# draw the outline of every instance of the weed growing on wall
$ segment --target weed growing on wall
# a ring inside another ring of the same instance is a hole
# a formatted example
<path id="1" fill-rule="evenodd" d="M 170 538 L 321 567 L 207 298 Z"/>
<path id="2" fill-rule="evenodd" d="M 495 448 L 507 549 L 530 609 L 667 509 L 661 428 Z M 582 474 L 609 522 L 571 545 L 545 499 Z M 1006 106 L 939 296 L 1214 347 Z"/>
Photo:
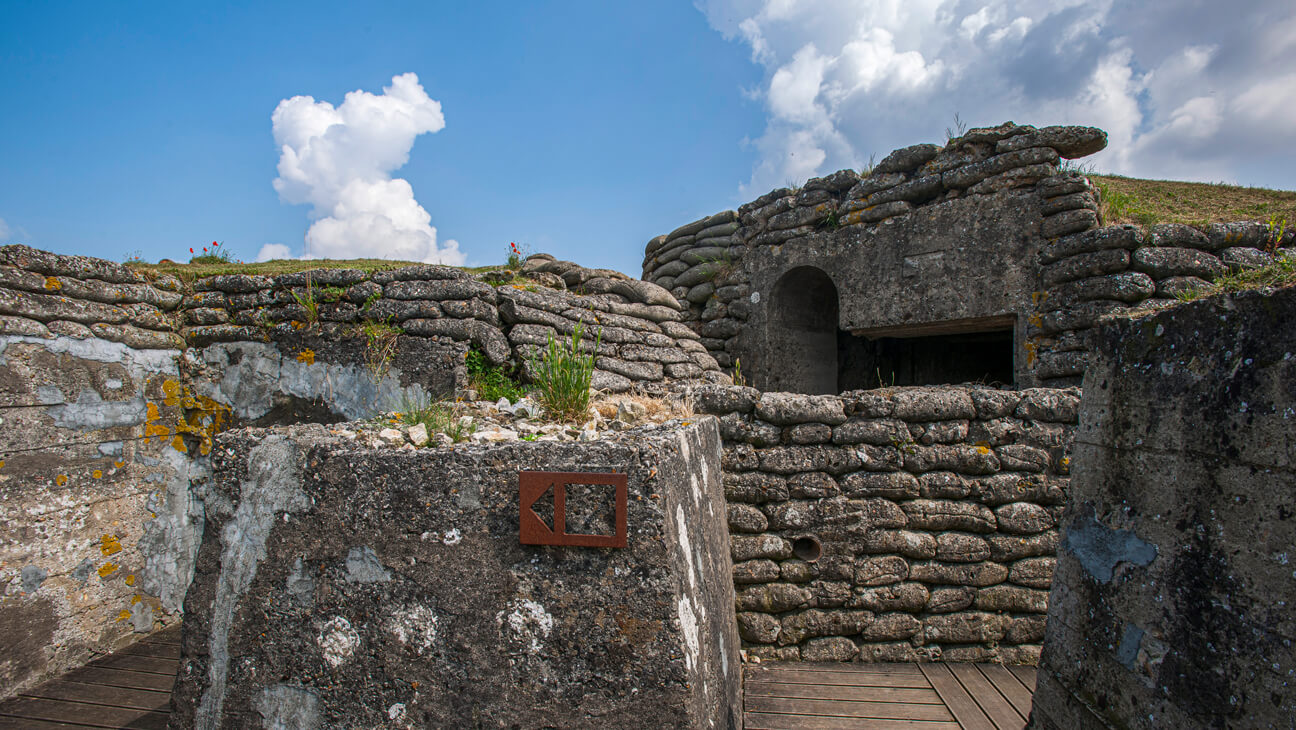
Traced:
<path id="1" fill-rule="evenodd" d="M 214 241 L 208 246 L 203 246 L 200 253 L 195 253 L 194 247 L 189 249 L 191 255 L 190 264 L 223 264 L 234 263 L 234 260 L 228 250 L 221 247 L 221 243 Z"/>
<path id="2" fill-rule="evenodd" d="M 1282 242 L 1287 231 L 1288 223 L 1285 216 L 1272 216 L 1266 222 L 1268 243 L 1263 247 L 1270 253 L 1274 253 Z"/>
<path id="3" fill-rule="evenodd" d="M 968 124 L 961 119 L 960 115 L 957 111 L 954 115 L 954 127 L 947 127 L 946 132 L 947 143 L 955 139 L 963 136 L 968 130 Z"/>
<path id="4" fill-rule="evenodd" d="M 307 275 L 304 293 L 300 295 L 293 289 L 289 289 L 289 292 L 294 299 L 306 312 L 306 320 L 308 324 L 313 324 L 319 322 L 319 303 L 309 275 Z"/>
<path id="5" fill-rule="evenodd" d="M 507 267 L 511 269 L 518 269 L 530 254 L 530 250 L 528 246 L 514 242 L 509 242 L 509 252 L 507 258 Z"/>
<path id="6" fill-rule="evenodd" d="M 527 395 L 527 389 L 502 368 L 490 366 L 481 350 L 473 349 L 466 354 L 466 365 L 470 387 L 477 392 L 480 400 L 495 401 L 502 397 L 512 402 L 516 402 Z"/>
<path id="7" fill-rule="evenodd" d="M 409 426 L 423 424 L 429 434 L 442 433 L 448 436 L 455 442 L 460 442 L 469 438 L 476 428 L 471 419 L 465 419 L 461 408 L 453 403 L 433 401 L 424 396 L 413 397 L 403 393 L 397 417 L 402 424 Z"/>
<path id="8" fill-rule="evenodd" d="M 403 331 L 399 328 L 383 322 L 368 321 L 361 325 L 360 330 L 366 340 L 365 363 L 367 368 L 375 380 L 380 380 L 385 374 L 395 355 L 399 336 Z"/>
<path id="9" fill-rule="evenodd" d="M 344 298 L 346 291 L 344 288 L 336 286 L 326 286 L 320 289 L 319 295 L 320 301 L 327 303 L 336 303 Z"/>
<path id="10" fill-rule="evenodd" d="M 1216 278 L 1210 285 L 1177 293 L 1175 298 L 1181 301 L 1191 301 L 1217 294 L 1238 292 L 1248 290 L 1292 286 L 1296 285 L 1296 258 L 1285 254 L 1278 254 L 1272 263 L 1259 268 L 1234 272 Z"/>
<path id="11" fill-rule="evenodd" d="M 539 357 L 531 359 L 536 401 L 554 418 L 561 421 L 575 421 L 585 416 L 591 399 L 589 390 L 594 368 L 594 354 L 601 343 L 601 334 L 596 338 L 592 352 L 588 354 L 582 354 L 579 349 L 582 336 L 582 326 L 578 324 L 574 327 L 570 340 L 560 342 L 550 335 L 546 347 Z"/>

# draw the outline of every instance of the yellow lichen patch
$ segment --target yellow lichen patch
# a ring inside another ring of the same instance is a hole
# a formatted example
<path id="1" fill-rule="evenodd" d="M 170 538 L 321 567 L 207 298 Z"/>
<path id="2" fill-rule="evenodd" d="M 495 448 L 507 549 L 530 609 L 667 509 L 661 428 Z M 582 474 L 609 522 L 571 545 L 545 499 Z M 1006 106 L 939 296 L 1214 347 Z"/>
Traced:
<path id="1" fill-rule="evenodd" d="M 96 469 L 92 473 L 93 479 L 101 479 L 103 475 L 102 470 Z"/>
<path id="2" fill-rule="evenodd" d="M 127 620 L 131 618 L 131 611 L 124 609 L 117 615 L 116 621 L 119 622 Z"/>
<path id="3" fill-rule="evenodd" d="M 1026 363 L 1028 367 L 1032 367 L 1038 358 L 1037 351 L 1038 347 L 1036 343 L 1032 342 L 1026 342 L 1023 347 L 1026 353 Z"/>
<path id="4" fill-rule="evenodd" d="M 124 580 L 127 586 L 132 586 L 136 583 L 136 578 L 134 574 L 130 574 Z"/>
<path id="5" fill-rule="evenodd" d="M 131 604 L 134 605 L 140 603 L 142 599 L 139 595 L 134 595 L 131 600 Z"/>
<path id="6" fill-rule="evenodd" d="M 58 474 L 55 478 L 55 483 L 59 486 L 63 486 L 67 484 L 68 480 L 68 476 L 63 474 Z"/>
<path id="7" fill-rule="evenodd" d="M 150 423 L 145 426 L 144 433 L 146 437 L 163 436 L 168 436 L 171 434 L 171 430 L 165 425 L 154 423 Z"/>
<path id="8" fill-rule="evenodd" d="M 101 544 L 100 548 L 103 555 L 108 556 L 119 552 L 123 549 L 119 538 L 114 535 L 105 534 L 101 539 Z"/>
<path id="9" fill-rule="evenodd" d="M 176 429 L 177 434 L 187 433 L 200 438 L 199 453 L 204 456 L 210 454 L 214 435 L 225 429 L 225 415 L 230 411 L 229 407 L 205 396 L 192 396 L 186 388 L 181 403 L 184 410 L 184 417 L 177 422 Z"/>
<path id="10" fill-rule="evenodd" d="M 180 405 L 180 398 L 182 390 L 181 384 L 176 380 L 168 378 L 163 381 L 162 388 L 164 395 L 164 405 L 171 406 L 176 406 Z"/>
<path id="11" fill-rule="evenodd" d="M 985 446 L 977 446 L 977 450 L 979 454 L 985 455 L 990 453 L 990 449 Z"/>
<path id="12" fill-rule="evenodd" d="M 1049 293 L 1046 291 L 1036 291 L 1031 293 L 1033 305 L 1037 306 L 1046 301 L 1049 297 Z"/>
<path id="13" fill-rule="evenodd" d="M 45 278 L 44 284 L 44 288 L 49 291 L 59 291 L 62 287 L 62 283 L 55 277 L 49 276 Z"/>
<path id="14" fill-rule="evenodd" d="M 120 468 L 124 467 L 125 463 L 124 461 L 117 461 L 113 463 L 114 468 L 120 469 Z"/>
<path id="15" fill-rule="evenodd" d="M 156 403 L 148 402 L 146 405 L 146 417 L 149 422 L 160 420 L 161 415 Z"/>
<path id="16" fill-rule="evenodd" d="M 182 436 L 176 435 L 171 443 L 172 447 L 179 452 L 187 454 L 189 452 Z"/>
<path id="17" fill-rule="evenodd" d="M 4 460 L 0 460 L 0 468 L 2 468 L 5 466 L 5 462 Z"/>
<path id="18" fill-rule="evenodd" d="M 101 578 L 105 578 L 111 575 L 117 571 L 119 567 L 116 563 L 107 562 L 97 570 L 98 574 Z"/>
<path id="19" fill-rule="evenodd" d="M 296 354 L 296 359 L 298 362 L 310 365 L 315 362 L 315 354 L 313 350 L 309 349 L 305 349 Z"/>

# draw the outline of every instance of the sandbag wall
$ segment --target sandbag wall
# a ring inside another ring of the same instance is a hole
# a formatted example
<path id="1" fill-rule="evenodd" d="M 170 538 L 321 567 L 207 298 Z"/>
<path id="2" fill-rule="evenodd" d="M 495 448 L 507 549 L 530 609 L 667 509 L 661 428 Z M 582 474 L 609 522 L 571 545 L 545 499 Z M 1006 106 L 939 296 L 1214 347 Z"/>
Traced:
<path id="1" fill-rule="evenodd" d="M 1157 224 L 1144 229 L 1131 225 L 1094 228 L 1052 239 L 1041 254 L 1040 291 L 1036 296 L 1037 310 L 1028 321 L 1033 331 L 1027 346 L 1038 359 L 1036 370 L 1040 378 L 1051 383 L 1078 384 L 1094 344 L 1095 323 L 1104 315 L 1127 310 L 1160 308 L 1178 303 L 1175 297 L 1189 290 L 1202 287 L 1223 274 L 1268 265 L 1276 255 L 1296 256 L 1296 233 L 1264 223 L 1243 221 L 1192 226 L 1180 224 Z"/>
<path id="2" fill-rule="evenodd" d="M 914 388 L 855 391 L 832 397 L 760 392 L 750 388 L 709 386 L 693 390 L 698 410 L 719 417 L 740 633 L 749 656 L 770 660 L 901 662 L 935 660 L 1033 664 L 1038 660 L 1057 541 L 1056 525 L 1069 481 L 1069 454 L 1079 397 L 1077 389 L 998 390 L 973 387 Z"/>
<path id="3" fill-rule="evenodd" d="M 645 282 L 634 282 L 617 273 L 618 279 L 544 255 L 536 255 L 523 268 L 527 278 L 497 286 L 478 280 L 460 269 L 430 264 L 370 273 L 347 269 L 317 270 L 273 277 L 240 275 L 214 277 L 195 282 L 183 332 L 192 345 L 294 338 L 315 318 L 326 337 L 363 337 L 362 326 L 374 323 L 398 328 L 403 334 L 427 339 L 462 352 L 470 347 L 480 350 L 491 365 L 523 364 L 553 337 L 570 336 L 576 323 L 584 324 L 583 349 L 591 352 L 598 339 L 595 387 L 614 392 L 661 385 L 670 380 L 697 380 L 719 369 L 691 329 L 679 324 L 680 308 L 668 294 Z M 578 288 L 596 292 L 586 295 L 566 290 L 565 280 L 551 271 L 562 269 Z M 312 300 L 319 309 L 314 315 L 302 303 Z M 462 369 L 455 386 L 463 387 Z"/>

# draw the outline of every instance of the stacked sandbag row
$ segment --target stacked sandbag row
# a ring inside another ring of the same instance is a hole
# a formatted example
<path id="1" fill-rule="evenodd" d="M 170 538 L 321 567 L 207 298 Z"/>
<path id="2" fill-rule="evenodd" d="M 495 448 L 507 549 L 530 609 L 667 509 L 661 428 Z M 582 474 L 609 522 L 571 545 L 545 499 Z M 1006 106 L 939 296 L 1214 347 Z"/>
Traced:
<path id="1" fill-rule="evenodd" d="M 1085 368 L 1095 322 L 1103 316 L 1133 308 L 1157 308 L 1175 303 L 1178 296 L 1205 286 L 1223 274 L 1268 265 L 1278 255 L 1296 253 L 1284 247 L 1296 246 L 1296 234 L 1258 222 L 1236 222 L 1192 226 L 1180 224 L 1155 224 L 1145 230 L 1131 224 L 1085 230 L 1051 240 L 1041 254 L 1041 290 L 1036 297 L 1036 312 L 1030 319 L 1028 350 L 1037 357 L 1036 374 L 1047 383 L 1077 384 Z M 1083 177 L 1070 184 L 1079 185 Z"/>
<path id="2" fill-rule="evenodd" d="M 581 296 L 571 292 L 540 288 L 533 291 L 523 288 L 501 287 L 499 291 L 499 313 L 507 331 L 507 337 L 527 377 L 531 377 L 532 360 L 553 341 L 570 340 L 578 324 L 582 329 L 579 350 L 596 355 L 592 387 L 611 392 L 623 392 L 637 388 L 641 390 L 670 381 L 696 382 L 725 382 L 725 377 L 692 330 L 680 322 L 680 312 L 669 306 L 624 301 L 622 297 L 610 293 Z"/>
<path id="3" fill-rule="evenodd" d="M 184 343 L 177 335 L 173 313 L 181 303 L 180 281 L 168 276 L 160 277 L 151 284 L 127 266 L 91 257 L 58 255 L 21 245 L 0 246 L 0 334 L 51 338 L 63 336 L 78 339 L 98 338 L 120 343 L 135 349 L 180 349 Z"/>
<path id="4" fill-rule="evenodd" d="M 1077 389 L 1037 389 L 1014 392 L 975 387 L 938 387 L 852 391 L 835 397 L 760 392 L 750 388 L 708 386 L 694 389 L 697 410 L 718 416 L 724 445 L 722 464 L 729 515 L 739 627 L 748 654 L 767 659 L 815 661 L 995 661 L 1034 664 L 1038 656 L 1058 535 L 1056 527 L 1067 489 L 1069 456 L 1079 398 Z"/>
<path id="5" fill-rule="evenodd" d="M 716 280 L 733 271 L 742 256 L 743 251 L 737 212 L 729 210 L 695 221 L 650 241 L 646 249 L 643 271 L 644 279 L 667 289 L 683 305 L 703 306 L 716 291 Z"/>
<path id="6" fill-rule="evenodd" d="M 650 241 L 645 253 L 642 278 L 668 289 L 688 310 L 687 321 L 696 321 L 706 344 L 721 365 L 728 368 L 733 351 L 724 347 L 746 320 L 750 304 L 733 304 L 749 294 L 750 275 L 742 269 L 743 254 L 751 247 L 780 245 L 817 234 L 851 234 L 929 205 L 972 195 L 987 195 L 1014 189 L 1033 189 L 1058 176 L 1058 159 L 1087 156 L 1105 147 L 1106 133 L 1092 127 L 1048 127 L 1039 129 L 1007 123 L 998 127 L 974 129 L 944 145 L 920 144 L 893 151 L 863 177 L 851 169 L 812 179 L 798 189 L 778 188 L 738 208 L 696 221 Z M 1056 236 L 1098 225 L 1092 193 L 1056 200 L 1045 209 L 1044 235 Z"/>
<path id="7" fill-rule="evenodd" d="M 463 270 L 437 265 L 423 265 L 369 273 L 354 269 L 319 269 L 275 276 L 236 274 L 214 276 L 198 280 L 184 302 L 185 338 L 191 345 L 200 347 L 213 342 L 266 341 L 278 331 L 289 333 L 318 322 L 324 335 L 345 336 L 356 323 L 375 322 L 396 326 L 407 334 L 476 345 L 494 365 L 506 362 L 510 355 L 507 342 L 499 328 L 495 288 L 474 278 Z"/>
<path id="8" fill-rule="evenodd" d="M 585 322 L 590 346 L 601 333 L 595 386 L 620 393 L 640 384 L 695 380 L 720 370 L 690 329 L 678 323 L 681 306 L 662 288 L 612 271 L 590 269 L 540 253 L 526 260 L 519 279 L 495 286 L 458 268 L 424 265 L 371 273 L 350 269 L 320 269 L 277 276 L 225 275 L 199 280 L 185 300 L 186 340 L 199 346 L 214 342 L 258 341 L 303 329 L 317 320 L 324 335 L 346 336 L 358 323 L 375 322 L 395 326 L 405 334 L 466 344 L 481 350 L 492 365 L 519 364 L 525 367 L 550 335 L 569 336 L 576 322 Z"/>

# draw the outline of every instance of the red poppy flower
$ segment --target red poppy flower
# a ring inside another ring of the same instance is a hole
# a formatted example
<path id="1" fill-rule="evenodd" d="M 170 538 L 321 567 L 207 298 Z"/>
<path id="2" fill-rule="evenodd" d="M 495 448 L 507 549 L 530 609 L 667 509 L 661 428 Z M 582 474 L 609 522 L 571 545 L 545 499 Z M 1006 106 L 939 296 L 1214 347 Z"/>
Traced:
<path id="1" fill-rule="evenodd" d="M 192 255 L 194 253 L 194 249 L 191 247 L 190 246 L 189 250 Z"/>

